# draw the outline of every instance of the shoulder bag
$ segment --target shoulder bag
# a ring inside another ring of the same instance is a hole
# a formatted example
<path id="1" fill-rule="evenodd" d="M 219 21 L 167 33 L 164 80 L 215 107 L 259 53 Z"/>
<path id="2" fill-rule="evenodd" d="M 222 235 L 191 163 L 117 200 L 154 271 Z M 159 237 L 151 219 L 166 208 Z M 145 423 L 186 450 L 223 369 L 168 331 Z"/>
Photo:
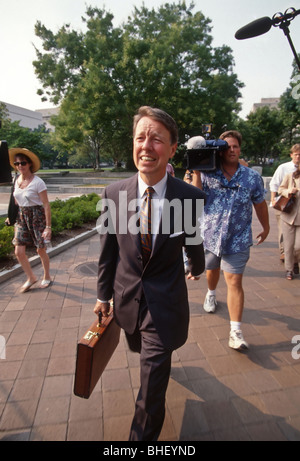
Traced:
<path id="1" fill-rule="evenodd" d="M 14 181 L 11 191 L 11 193 L 8 208 L 8 215 L 9 223 L 7 223 L 7 225 L 12 226 L 14 225 L 17 219 L 19 209 L 19 205 L 16 204 L 15 199 L 13 193 L 14 195 L 15 184 L 17 180 L 17 176 L 16 174 Z"/>
<path id="2" fill-rule="evenodd" d="M 288 198 L 281 195 L 278 199 L 276 203 L 273 207 L 275 209 L 282 212 L 289 213 L 291 212 L 295 204 L 296 200 L 296 196 L 297 195 L 293 194 Z M 293 177 L 294 186 L 296 186 L 294 178 Z"/>

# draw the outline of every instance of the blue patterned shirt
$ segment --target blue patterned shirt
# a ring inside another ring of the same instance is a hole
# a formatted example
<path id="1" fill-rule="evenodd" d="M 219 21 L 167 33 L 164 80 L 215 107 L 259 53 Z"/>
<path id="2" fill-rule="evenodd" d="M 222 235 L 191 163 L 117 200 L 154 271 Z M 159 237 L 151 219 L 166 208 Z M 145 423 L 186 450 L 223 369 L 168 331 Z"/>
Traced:
<path id="1" fill-rule="evenodd" d="M 204 219 L 203 223 L 204 243 L 204 248 L 219 256 L 226 254 L 234 254 L 245 250 L 253 244 L 252 235 L 252 205 L 260 203 L 264 201 L 265 195 L 264 185 L 261 176 L 255 171 L 247 167 L 239 165 L 238 169 L 230 181 L 227 180 L 220 169 L 210 173 L 201 173 L 201 177 L 203 186 L 203 190 L 207 195 L 207 201 L 204 210 Z"/>

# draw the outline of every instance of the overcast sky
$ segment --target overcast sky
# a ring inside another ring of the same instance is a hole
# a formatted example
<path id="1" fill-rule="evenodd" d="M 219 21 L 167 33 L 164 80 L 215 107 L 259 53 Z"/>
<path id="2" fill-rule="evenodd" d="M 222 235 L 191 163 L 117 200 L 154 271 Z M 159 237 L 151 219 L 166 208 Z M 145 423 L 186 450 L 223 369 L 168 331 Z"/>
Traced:
<path id="1" fill-rule="evenodd" d="M 34 33 L 34 25 L 38 20 L 49 29 L 55 32 L 64 24 L 68 23 L 76 30 L 84 28 L 80 17 L 86 12 L 86 5 L 102 8 L 104 7 L 114 15 L 114 25 L 118 26 L 127 21 L 127 17 L 132 13 L 134 6 L 142 6 L 143 0 L 110 0 L 106 2 L 100 0 L 0 0 L 1 21 L 0 28 L 0 52 L 1 62 L 0 85 L 0 101 L 16 105 L 33 110 L 52 107 L 49 102 L 42 102 L 36 92 L 41 85 L 35 76 L 32 62 L 36 57 L 33 43 L 41 50 L 41 43 Z M 250 111 L 253 104 L 262 98 L 279 97 L 289 85 L 292 71 L 293 54 L 283 31 L 274 27 L 265 35 L 245 40 L 238 41 L 234 37 L 236 31 L 253 20 L 266 16 L 271 17 L 279 11 L 284 13 L 287 8 L 293 7 L 300 10 L 300 0 L 225 0 L 195 0 L 194 13 L 199 10 L 212 21 L 213 46 L 229 45 L 232 49 L 235 63 L 234 71 L 245 85 L 241 101 L 243 109 L 240 115 L 245 117 Z M 290 28 L 291 37 L 297 52 L 300 53 L 300 14 L 292 22 Z M 148 8 L 157 7 L 168 2 L 160 0 L 146 0 L 145 4 Z"/>

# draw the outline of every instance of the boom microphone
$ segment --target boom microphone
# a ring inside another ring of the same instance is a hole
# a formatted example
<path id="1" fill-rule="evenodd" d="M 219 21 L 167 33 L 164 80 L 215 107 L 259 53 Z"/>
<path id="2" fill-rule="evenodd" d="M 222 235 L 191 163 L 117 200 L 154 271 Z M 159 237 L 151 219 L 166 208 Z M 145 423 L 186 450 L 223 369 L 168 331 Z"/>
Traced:
<path id="1" fill-rule="evenodd" d="M 241 40 L 250 38 L 261 35 L 269 31 L 273 25 L 273 21 L 268 17 L 264 17 L 254 21 L 243 27 L 236 32 L 235 37 L 236 39 Z"/>
<path id="2" fill-rule="evenodd" d="M 287 38 L 294 56 L 297 65 L 300 72 L 300 60 L 290 36 L 289 27 L 291 22 L 296 16 L 300 15 L 300 9 L 295 11 L 295 8 L 288 8 L 283 15 L 281 12 L 275 14 L 271 20 L 269 17 L 264 17 L 256 20 L 243 27 L 236 32 L 235 38 L 239 40 L 255 37 L 264 34 L 270 30 L 272 26 L 278 27 L 283 30 L 284 33 Z"/>
<path id="3" fill-rule="evenodd" d="M 235 35 L 235 38 L 239 40 L 250 38 L 264 34 L 270 30 L 272 26 L 281 26 L 282 28 L 287 27 L 294 18 L 300 14 L 300 10 L 296 10 L 293 8 L 288 8 L 284 14 L 280 13 L 275 14 L 272 19 L 268 17 L 263 17 L 252 22 L 238 30 Z"/>

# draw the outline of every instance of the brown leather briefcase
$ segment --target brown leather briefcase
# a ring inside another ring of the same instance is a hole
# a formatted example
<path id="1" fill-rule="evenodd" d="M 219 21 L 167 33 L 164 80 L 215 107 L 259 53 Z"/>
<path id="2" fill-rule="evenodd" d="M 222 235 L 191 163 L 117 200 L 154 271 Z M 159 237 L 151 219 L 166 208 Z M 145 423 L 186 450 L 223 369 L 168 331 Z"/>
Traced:
<path id="1" fill-rule="evenodd" d="M 77 353 L 74 388 L 74 394 L 80 397 L 88 399 L 114 352 L 119 342 L 120 334 L 120 328 L 116 323 L 113 317 L 113 312 L 111 311 L 108 317 L 101 317 L 93 323 L 89 329 L 77 344 Z"/>

